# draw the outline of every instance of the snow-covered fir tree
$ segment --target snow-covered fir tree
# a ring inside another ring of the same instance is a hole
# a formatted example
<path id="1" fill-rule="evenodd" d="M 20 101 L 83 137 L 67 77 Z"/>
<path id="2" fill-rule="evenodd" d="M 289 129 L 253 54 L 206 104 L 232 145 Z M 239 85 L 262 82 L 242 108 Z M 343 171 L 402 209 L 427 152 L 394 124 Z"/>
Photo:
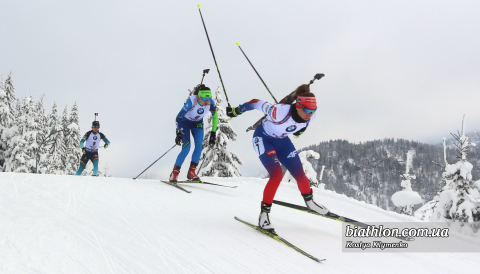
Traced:
<path id="1" fill-rule="evenodd" d="M 229 116 L 226 116 L 225 111 L 220 106 L 221 101 L 222 103 L 221 94 L 218 86 L 215 95 L 215 103 L 217 107 L 218 117 L 218 121 L 216 135 L 216 144 L 210 148 L 208 144 L 212 128 L 212 122 L 213 118 L 212 115 L 208 115 L 208 123 L 205 129 L 206 133 L 203 142 L 203 146 L 202 155 L 200 161 L 202 162 L 197 174 L 200 176 L 217 177 L 240 177 L 241 174 L 237 166 L 242 164 L 240 158 L 234 153 L 227 149 L 228 140 L 236 141 L 237 135 L 227 120 Z"/>
<path id="2" fill-rule="evenodd" d="M 300 158 L 305 174 L 309 180 L 311 186 L 319 186 L 319 182 L 317 178 L 317 173 L 314 169 L 312 165 L 308 160 L 309 159 L 318 159 L 320 158 L 320 154 L 312 150 L 305 150 L 307 151 L 302 151 L 298 154 Z M 296 182 L 296 181 L 289 171 L 287 170 L 282 180 L 288 182 Z"/>
<path id="3" fill-rule="evenodd" d="M 82 152 L 78 147 L 81 138 L 78 120 L 78 108 L 76 102 L 73 107 L 69 118 L 66 107 L 63 113 L 62 119 L 58 116 L 56 103 L 52 109 L 52 114 L 45 116 L 44 102 L 45 94 L 37 102 L 31 94 L 21 100 L 16 98 L 11 72 L 4 83 L 0 82 L 0 171 L 30 173 L 35 172 L 57 174 L 71 174 L 75 172 Z M 64 135 L 62 130 L 68 127 L 71 131 L 71 135 Z M 67 168 L 66 163 L 70 163 Z"/>
<path id="4" fill-rule="evenodd" d="M 14 137 L 12 128 L 14 124 L 15 118 L 15 111 L 16 101 L 15 90 L 12 78 L 12 73 L 11 71 L 4 83 L 0 82 L 0 172 L 5 170 L 5 161 L 10 158 L 11 152 L 13 147 L 8 145 L 9 140 Z M 13 145 L 14 142 L 10 142 Z"/>
<path id="5" fill-rule="evenodd" d="M 48 149 L 47 145 L 43 142 L 49 133 L 48 123 L 48 119 L 45 113 L 44 100 L 45 95 L 44 93 L 36 104 L 35 116 L 36 124 L 38 125 L 37 138 L 37 143 L 39 147 L 39 151 L 37 152 L 38 156 L 36 166 L 37 164 L 37 172 L 42 174 L 47 173 L 48 169 L 47 162 L 46 160 L 48 156 Z"/>
<path id="6" fill-rule="evenodd" d="M 467 156 L 470 144 L 466 135 L 465 137 L 465 120 L 463 120 L 461 134 L 456 135 L 452 134 L 458 142 L 454 145 L 457 147 L 457 162 L 451 165 L 447 161 L 445 139 L 444 140 L 444 171 L 442 175 L 442 179 L 443 187 L 434 200 L 421 207 L 415 214 L 417 218 L 438 222 L 446 222 L 451 224 L 451 228 L 456 228 L 466 234 L 472 234 L 478 231 L 479 227 L 474 222 L 480 221 L 480 192 L 479 190 L 480 184 L 476 182 L 472 183 L 472 172 L 473 165 L 467 161 Z"/>
<path id="7" fill-rule="evenodd" d="M 6 146 L 6 142 L 3 142 L 1 137 L 4 130 L 7 129 L 6 120 L 5 116 L 8 114 L 8 110 L 5 97 L 6 97 L 6 94 L 3 89 L 3 82 L 0 81 L 0 172 L 3 171 L 4 167 L 5 155 L 4 157 Z"/>
<path id="8" fill-rule="evenodd" d="M 79 148 L 81 138 L 82 138 L 80 131 L 78 109 L 76 101 L 71 110 L 69 119 L 68 120 L 68 124 L 65 128 L 69 129 L 65 133 L 65 156 L 66 154 L 65 163 L 65 174 L 71 175 L 75 174 L 78 168 L 79 161 L 82 155 L 82 151 L 80 147 Z"/>
<path id="9" fill-rule="evenodd" d="M 413 209 L 414 205 L 421 203 L 422 199 L 419 194 L 412 189 L 411 184 L 411 180 L 416 178 L 415 174 L 409 174 L 410 167 L 412 166 L 412 159 L 415 154 L 415 150 L 409 150 L 407 153 L 406 169 L 404 174 L 400 174 L 403 180 L 402 179 L 401 185 L 403 189 L 397 192 L 392 195 L 391 199 L 397 208 L 400 208 L 400 213 L 406 215 L 413 216 Z"/>
<path id="10" fill-rule="evenodd" d="M 63 170 L 63 174 L 67 174 L 66 171 L 66 164 L 67 154 L 68 150 L 65 136 L 67 133 L 67 131 L 63 131 L 62 134 L 63 132 L 64 141 L 63 139 L 65 150 L 64 154 L 62 156 Z M 61 121 L 62 129 L 66 129 L 67 128 L 69 124 L 68 115 L 68 110 L 66 105 L 65 107 L 61 117 Z"/>
<path id="11" fill-rule="evenodd" d="M 49 155 L 47 159 L 48 167 L 48 174 L 64 174 L 64 165 L 61 156 L 65 154 L 65 141 L 63 130 L 62 132 L 63 126 L 61 120 L 58 114 L 57 105 L 58 104 L 54 103 L 51 114 L 49 116 L 48 122 L 49 134 L 53 133 L 48 140 Z"/>
<path id="12" fill-rule="evenodd" d="M 38 146 L 37 144 L 36 137 L 38 129 L 38 126 L 35 121 L 35 100 L 30 96 L 23 98 L 22 102 L 17 104 L 17 115 L 15 124 L 12 128 L 14 137 L 9 140 L 9 146 L 13 147 L 10 157 L 6 162 L 6 171 L 10 172 L 25 173 L 30 173 L 35 172 L 35 157 Z"/>

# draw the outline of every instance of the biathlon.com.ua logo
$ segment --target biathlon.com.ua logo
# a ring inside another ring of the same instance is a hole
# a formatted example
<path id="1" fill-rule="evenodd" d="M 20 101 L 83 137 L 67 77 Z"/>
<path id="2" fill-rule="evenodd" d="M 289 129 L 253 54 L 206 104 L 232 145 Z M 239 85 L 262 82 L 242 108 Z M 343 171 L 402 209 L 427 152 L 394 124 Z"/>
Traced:
<path id="1" fill-rule="evenodd" d="M 377 223 L 372 222 L 368 224 L 362 223 L 357 224 L 344 222 L 342 225 L 342 252 L 446 252 L 480 252 L 480 238 L 463 233 L 462 227 L 453 225 L 446 222 L 399 222 Z M 480 223 L 476 223 L 472 225 L 480 227 Z"/>
<path id="2" fill-rule="evenodd" d="M 345 237 L 364 238 L 373 237 L 377 238 L 382 237 L 390 238 L 389 237 L 401 238 L 424 237 L 429 237 L 427 238 L 436 237 L 441 237 L 445 238 L 449 237 L 449 228 L 402 228 L 404 229 L 396 228 L 385 228 L 382 224 L 377 227 L 370 225 L 366 227 L 366 228 L 347 225 L 346 230 Z"/>

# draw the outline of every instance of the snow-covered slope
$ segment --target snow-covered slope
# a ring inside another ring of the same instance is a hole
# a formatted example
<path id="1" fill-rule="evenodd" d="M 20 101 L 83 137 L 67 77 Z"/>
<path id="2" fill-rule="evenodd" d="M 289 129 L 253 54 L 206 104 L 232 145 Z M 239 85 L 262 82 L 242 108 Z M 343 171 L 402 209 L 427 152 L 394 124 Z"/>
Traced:
<path id="1" fill-rule="evenodd" d="M 230 185 L 239 185 L 236 189 L 204 185 L 187 185 L 191 195 L 155 180 L 128 179 L 0 173 L 0 273 L 263 273 L 460 273 L 467 271 L 474 273 L 480 269 L 479 253 L 342 253 L 341 223 L 298 211 L 273 205 L 271 219 L 279 234 L 313 255 L 328 260 L 322 263 L 315 262 L 289 248 L 234 220 L 234 216 L 256 223 L 265 180 L 253 178 L 207 178 L 211 182 Z M 413 218 L 396 214 L 331 192 L 315 189 L 316 200 L 328 206 L 332 211 L 364 222 L 381 221 L 413 221 Z M 301 205 L 303 201 L 295 184 L 283 182 L 275 198 Z"/>

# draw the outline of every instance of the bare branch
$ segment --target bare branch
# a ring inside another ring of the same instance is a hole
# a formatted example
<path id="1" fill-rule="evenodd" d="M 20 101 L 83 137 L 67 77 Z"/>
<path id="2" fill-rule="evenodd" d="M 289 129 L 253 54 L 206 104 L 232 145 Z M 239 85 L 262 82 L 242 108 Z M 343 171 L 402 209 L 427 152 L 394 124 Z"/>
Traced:
<path id="1" fill-rule="evenodd" d="M 434 161 L 431 162 L 438 166 L 442 168 L 444 168 L 446 167 L 439 164 Z"/>
<path id="2" fill-rule="evenodd" d="M 461 146 L 460 148 L 457 144 L 454 143 L 455 146 L 460 150 L 461 150 Z"/>
<path id="3" fill-rule="evenodd" d="M 457 135 L 450 133 L 459 143 L 460 141 L 460 136 L 459 138 L 460 135 L 457 136 Z"/>

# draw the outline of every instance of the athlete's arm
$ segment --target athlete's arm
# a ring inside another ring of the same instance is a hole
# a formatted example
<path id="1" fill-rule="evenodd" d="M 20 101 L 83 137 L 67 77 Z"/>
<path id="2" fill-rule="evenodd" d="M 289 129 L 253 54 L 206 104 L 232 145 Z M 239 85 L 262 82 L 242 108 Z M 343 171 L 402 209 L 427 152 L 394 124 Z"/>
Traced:
<path id="1" fill-rule="evenodd" d="M 86 137 L 90 134 L 89 133 L 88 131 L 82 138 L 80 142 L 80 148 L 83 148 L 84 146 L 84 144 L 86 140 L 88 137 Z"/>
<path id="2" fill-rule="evenodd" d="M 210 110 L 212 114 L 212 132 L 216 132 L 217 128 L 218 120 L 218 112 L 216 108 L 215 102 L 211 99 L 210 99 L 211 101 L 210 106 Z"/>
<path id="3" fill-rule="evenodd" d="M 186 101 L 186 102 L 179 113 L 178 112 L 177 118 L 183 118 L 186 113 L 193 107 L 193 104 L 189 97 Z"/>
<path id="4" fill-rule="evenodd" d="M 110 141 L 106 138 L 103 139 L 103 141 L 107 144 L 103 147 L 107 148 L 110 144 Z"/>
<path id="5" fill-rule="evenodd" d="M 218 113 L 216 110 L 212 117 L 213 118 L 212 121 L 212 132 L 216 132 L 217 128 L 218 120 Z"/>
<path id="6" fill-rule="evenodd" d="M 239 106 L 239 108 L 242 112 L 249 111 L 254 109 L 258 110 L 262 112 L 272 121 L 281 121 L 287 114 L 283 108 L 277 108 L 276 105 L 271 104 L 266 101 L 257 99 L 252 99 L 252 100 L 243 104 Z"/>

